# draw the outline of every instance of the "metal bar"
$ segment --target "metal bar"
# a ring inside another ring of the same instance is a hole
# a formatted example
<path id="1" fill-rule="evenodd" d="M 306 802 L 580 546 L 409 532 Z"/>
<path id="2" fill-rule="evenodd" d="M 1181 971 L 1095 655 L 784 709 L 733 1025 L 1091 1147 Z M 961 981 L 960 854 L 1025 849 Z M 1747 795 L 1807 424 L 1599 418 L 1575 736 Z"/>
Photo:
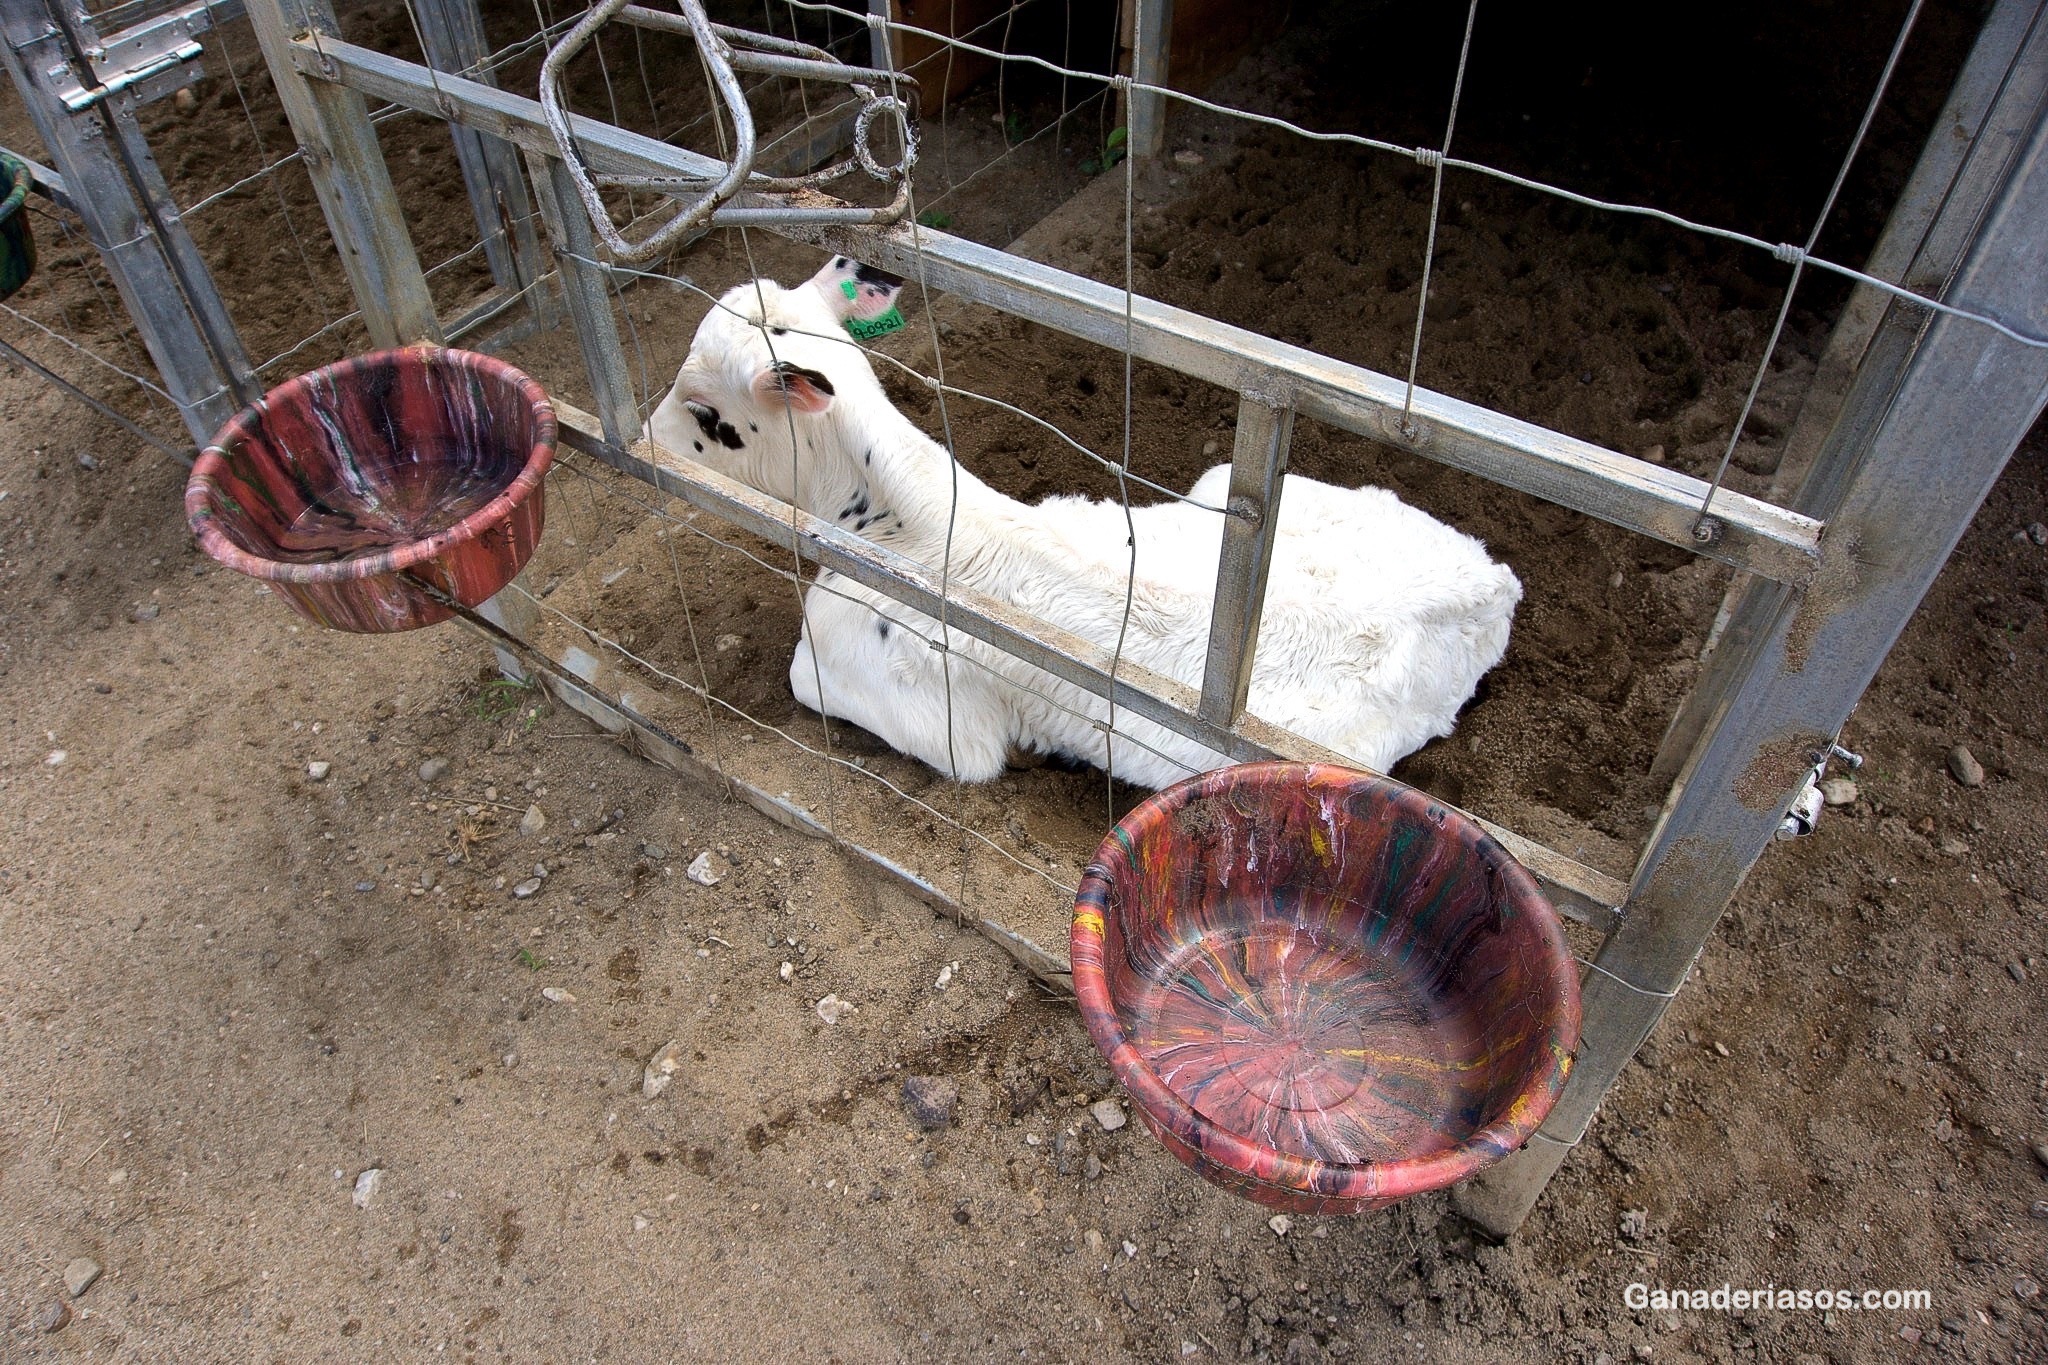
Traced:
<path id="1" fill-rule="evenodd" d="M 362 96 L 358 91 L 323 80 L 292 81 L 296 35 L 312 34 L 314 43 L 338 42 L 338 26 L 327 0 L 248 0 L 248 13 L 298 143 L 372 344 L 381 347 L 444 339 L 434 305 Z M 427 79 L 429 94 L 434 77 L 425 67 L 406 64 Z M 320 73 L 318 49 L 313 51 L 314 74 Z M 444 112 L 429 102 L 426 112 Z"/>
<path id="2" fill-rule="evenodd" d="M 1210 633 L 1198 715 L 1211 724 L 1228 727 L 1244 712 L 1248 696 L 1292 433 L 1293 409 L 1251 392 L 1241 399 L 1227 505 L 1238 514 L 1225 518 Z"/>
<path id="3" fill-rule="evenodd" d="M 519 293 L 544 272 L 533 206 L 516 147 L 451 121 L 449 130 L 493 276 L 499 288 Z M 487 51 L 476 0 L 412 0 L 429 62 L 439 70 L 450 73 L 479 67 Z M 544 326 L 553 326 L 550 294 L 544 289 L 536 290 L 531 300 Z M 480 70 L 476 78 L 485 84 L 496 84 L 494 75 Z"/>
<path id="4" fill-rule="evenodd" d="M 200 0 L 196 3 L 179 4 L 176 0 L 132 0 L 132 2 L 111 7 L 92 16 L 101 33 L 109 34 L 109 42 L 119 41 L 126 29 L 173 14 L 189 21 L 195 33 L 210 27 L 218 27 L 241 17 L 244 12 L 242 0 Z"/>
<path id="5" fill-rule="evenodd" d="M 930 616 L 944 612 L 949 625 L 1043 670 L 1240 761 L 1277 758 L 1361 767 L 1357 762 L 1253 716 L 1242 716 L 1234 729 L 1209 723 L 1196 714 L 1200 696 L 1185 684 L 1122 660 L 1111 677 L 1111 651 L 996 599 L 942 580 L 938 571 L 803 512 L 672 451 L 642 442 L 627 450 L 605 440 L 597 420 L 557 400 L 562 442 L 769 542 L 836 571 Z M 1626 890 L 1618 880 L 1474 815 L 1475 820 L 1529 869 L 1562 912 L 1605 932 Z"/>
<path id="6" fill-rule="evenodd" d="M 1707 486 L 1703 481 L 1426 390 L 1417 391 L 1411 430 L 1403 428 L 1404 382 L 1141 297 L 1132 303 L 1131 344 L 1137 357 L 1234 390 L 1284 375 L 1299 413 L 1779 581 L 1802 584 L 1813 576 L 1821 524 L 1760 500 L 1724 490 L 1714 497 L 1716 537 L 1703 545 L 1693 534 Z M 817 244 L 1119 351 L 1125 344 L 1125 297 L 1121 290 L 931 229 L 842 228 L 823 231 L 772 216 L 783 211 L 726 208 L 720 219 L 760 221 L 783 235 Z M 595 169 L 618 173 L 705 176 L 724 170 L 718 162 L 592 120 L 574 118 L 575 140 Z M 425 69 L 357 46 L 322 40 L 332 78 L 380 99 L 439 114 Z M 457 78 L 441 77 L 456 119 L 534 150 L 553 150 L 536 102 Z M 322 73 L 322 54 L 302 42 L 289 55 L 302 71 Z"/>
<path id="7" fill-rule="evenodd" d="M 560 159 L 542 152 L 527 152 L 540 212 L 554 251 L 570 319 L 579 344 L 606 441 L 619 446 L 629 445 L 641 436 L 640 420 L 629 378 L 632 372 L 627 362 L 608 293 L 606 273 L 596 265 L 596 247 L 592 227 L 582 208 L 573 179 Z"/>
<path id="8" fill-rule="evenodd" d="M 31 182 L 31 192 L 41 194 L 57 207 L 74 213 L 78 212 L 67 189 L 65 180 L 58 172 L 10 148 L 0 147 L 0 152 L 4 152 L 27 167 Z"/>
<path id="9" fill-rule="evenodd" d="M 2040 0 L 2002 0 L 1986 23 L 1910 179 L 1865 269 L 1934 297 L 1951 281 L 1973 231 L 2001 186 L 2000 174 L 2048 103 L 2048 7 Z M 1884 412 L 1873 404 L 1848 405 L 1846 393 L 1857 382 L 1896 384 L 1913 355 L 1929 310 L 1900 304 L 1885 292 L 1859 285 L 1838 321 L 1787 444 L 1776 486 L 1794 490 L 1789 505 L 1820 520 L 1829 517 Z M 1779 592 L 1739 579 L 1723 604 L 1727 625 L 1668 729 L 1651 768 L 1655 778 L 1675 776 L 1742 672 L 1746 652 L 1779 608 Z"/>
<path id="10" fill-rule="evenodd" d="M 108 269 L 126 309 L 195 443 L 202 445 L 240 408 L 249 365 L 203 262 L 192 247 L 131 116 L 117 119 L 107 108 L 79 115 L 65 110 L 60 94 L 74 83 L 80 61 L 70 49 L 62 26 L 40 0 L 0 0 L 0 53 L 45 148 L 61 172 L 67 206 L 77 213 Z M 153 190 L 163 195 L 154 204 L 145 196 Z"/>
<path id="11" fill-rule="evenodd" d="M 1585 1033 L 1571 1080 L 1542 1130 L 1551 1140 L 1524 1149 L 1465 1188 L 1460 1207 L 1498 1234 L 1519 1225 L 1568 1147 L 1584 1133 L 1602 1097 L 1680 988 L 1740 879 L 1769 843 L 1789 802 L 1830 744 L 2021 439 L 2048 402 L 2048 355 L 1972 323 L 1941 314 L 1930 321 L 1901 376 L 1865 368 L 1848 398 L 1842 422 L 1859 428 L 1873 412 L 1872 436 L 1841 491 L 1813 588 L 1787 597 L 1759 633 L 1754 657 L 1695 749 L 1634 876 L 1626 916 L 1603 946 L 1584 989 Z M 2012 154 L 1990 145 L 1998 182 L 1945 300 L 2022 319 L 2048 316 L 2048 273 L 2040 269 L 2040 224 L 2048 221 L 2048 115 L 2016 81 L 2000 97 L 2025 100 L 2029 132 Z M 2019 54 L 2020 64 L 2048 63 L 2048 25 Z M 1970 213 L 1971 204 L 1953 199 L 1941 212 Z"/>
<path id="12" fill-rule="evenodd" d="M 871 65 L 877 69 L 893 71 L 901 66 L 891 34 L 886 24 L 870 22 L 869 27 Z M 894 12 L 892 0 L 867 0 L 867 14 L 885 21 L 900 18 Z M 942 90 L 939 98 L 942 105 L 951 92 Z"/>
<path id="13" fill-rule="evenodd" d="M 1132 77 L 1140 84 L 1164 88 L 1169 78 L 1171 36 L 1173 28 L 1173 0 L 1135 0 Z M 1129 95 L 1129 154 L 1134 158 L 1155 158 L 1163 147 L 1166 99 L 1155 91 L 1133 89 Z"/>

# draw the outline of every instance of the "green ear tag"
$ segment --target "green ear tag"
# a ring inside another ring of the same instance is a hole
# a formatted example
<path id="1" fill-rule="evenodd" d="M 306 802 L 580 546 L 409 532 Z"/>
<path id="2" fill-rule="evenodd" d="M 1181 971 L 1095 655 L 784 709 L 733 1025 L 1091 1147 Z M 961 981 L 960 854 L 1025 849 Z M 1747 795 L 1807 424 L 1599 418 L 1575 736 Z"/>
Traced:
<path id="1" fill-rule="evenodd" d="M 871 319 L 848 318 L 845 323 L 846 328 L 856 340 L 867 341 L 905 327 L 906 323 L 898 308 L 892 305 L 887 311 Z"/>
<path id="2" fill-rule="evenodd" d="M 853 280 L 843 280 L 840 286 L 842 293 L 847 300 L 852 301 L 857 298 L 857 286 Z"/>

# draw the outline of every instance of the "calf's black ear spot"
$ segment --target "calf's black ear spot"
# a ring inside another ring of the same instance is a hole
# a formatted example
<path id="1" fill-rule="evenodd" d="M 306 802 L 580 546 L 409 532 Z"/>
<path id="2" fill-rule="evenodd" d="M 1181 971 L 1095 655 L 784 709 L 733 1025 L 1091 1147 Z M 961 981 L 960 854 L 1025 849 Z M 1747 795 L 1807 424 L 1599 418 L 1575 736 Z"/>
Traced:
<path id="1" fill-rule="evenodd" d="M 885 619 L 878 619 L 877 624 L 877 633 L 879 638 L 886 641 L 889 637 L 890 633 L 890 623 Z"/>
<path id="2" fill-rule="evenodd" d="M 789 361 L 777 362 L 773 368 L 777 374 L 784 377 L 785 381 L 799 378 L 826 395 L 835 395 L 836 391 L 830 380 L 820 372 L 801 366 Z"/>

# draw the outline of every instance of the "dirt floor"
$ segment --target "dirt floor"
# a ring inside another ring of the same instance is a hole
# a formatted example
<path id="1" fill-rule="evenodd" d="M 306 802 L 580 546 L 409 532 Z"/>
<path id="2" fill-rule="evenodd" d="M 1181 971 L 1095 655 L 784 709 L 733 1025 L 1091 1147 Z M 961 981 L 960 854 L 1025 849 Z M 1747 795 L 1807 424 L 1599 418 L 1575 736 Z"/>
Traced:
<path id="1" fill-rule="evenodd" d="M 197 552 L 179 514 L 184 470 L 25 371 L 0 374 L 0 1216 L 0 1357 L 28 1360 L 863 1360 L 2030 1361 L 2046 1358 L 2048 803 L 2048 426 L 2027 439 L 1842 737 L 1869 760 L 1814 837 L 1769 851 L 1723 920 L 1693 980 L 1517 1238 L 1494 1247 L 1433 1195 L 1360 1219 L 1296 1217 L 1289 1226 L 1190 1175 L 1138 1126 L 1093 1107 L 1120 1098 L 1077 1017 L 991 943 L 712 787 L 677 780 L 539 692 L 506 686 L 486 648 L 450 628 L 380 638 L 323 633 Z M 1621 874 L 1663 795 L 1646 770 L 1691 677 L 1728 575 L 1685 554 L 1306 422 L 1294 467 L 1327 480 L 1381 483 L 1487 541 L 1528 587 L 1508 656 L 1453 736 L 1408 759 L 1398 775 Z M 1455 177 L 1447 182 L 1420 382 L 1707 476 L 1769 335 L 1786 273 L 1777 263 Z M 1897 20 L 1737 7 L 1700 33 L 1559 32 L 1483 12 L 1459 143 L 1474 159 L 1785 240 L 1805 234 Z M 1166 165 L 1136 187 L 1135 274 L 1144 293 L 1396 374 L 1405 371 L 1431 183 L 1413 164 L 1177 115 Z M 623 498 L 637 487 L 574 466 L 551 480 L 549 541 L 529 577 L 546 602 L 764 723 L 821 742 L 785 686 L 796 598 L 775 573 Z M 1306 123 L 1421 143 L 1439 138 L 1459 15 L 1338 6 L 1303 10 L 1220 94 Z M 998 840 L 1014 862 L 979 856 L 968 900 L 1058 918 L 1057 883 L 1135 794 L 1092 775 L 1034 769 L 965 794 L 841 727 L 836 751 Z M 1024 406 L 1105 453 L 1122 441 L 1123 363 L 1117 355 L 939 298 L 883 350 L 928 365 L 935 337 L 952 383 Z M 1120 282 L 1122 183 L 1082 169 L 1102 137 L 1095 107 L 948 201 L 955 230 Z M 1860 260 L 1968 43 L 1973 8 L 1930 7 L 1823 252 Z M 1234 396 L 1138 366 L 1132 400 L 1135 467 L 1178 487 L 1229 451 Z M 1100 470 L 1024 423 L 972 405 L 948 410 L 962 461 L 1012 494 L 1111 490 Z M 307 331 L 274 222 L 195 225 L 268 357 Z M 1841 292 L 1803 289 L 1729 480 L 1765 492 Z M 156 153 L 187 205 L 230 182 L 211 153 L 246 134 L 277 139 L 214 72 L 193 107 L 150 106 Z M 1629 1307 L 1626 1288 L 1715 1288 L 1930 1290 L 1917 1311 L 1656 1312 Z M 462 248 L 467 216 L 430 129 L 397 119 L 384 132 L 429 260 Z M 654 285 L 625 303 L 644 397 L 679 363 L 703 300 Z M 713 238 L 669 267 L 712 291 L 757 270 L 794 280 L 818 255 L 761 236 Z M 1013 140 L 1010 99 L 1039 120 L 1056 96 L 1027 85 L 949 114 L 962 166 Z M 506 351 L 570 402 L 588 402 L 572 341 L 557 334 Z M 921 821 L 847 783 L 793 798 L 873 821 Z M 95 341 L 99 301 L 63 274 L 60 242 L 34 289 L 69 289 L 67 320 Z M 903 1099 L 909 1077 L 953 1099 L 946 1119 L 921 1129 Z M 1735 67 L 1784 95 L 1729 109 L 1715 81 Z M 736 720 L 706 727 L 712 749 L 778 742 Z M 1360 52 L 1432 53 L 1358 79 Z M 364 21 L 395 52 L 406 37 L 396 9 Z M 892 380 L 898 400 L 936 429 L 936 404 Z M 0 142 L 34 147 L 10 100 Z M 1982 764 L 1977 786 L 1954 775 L 1956 745 Z"/>

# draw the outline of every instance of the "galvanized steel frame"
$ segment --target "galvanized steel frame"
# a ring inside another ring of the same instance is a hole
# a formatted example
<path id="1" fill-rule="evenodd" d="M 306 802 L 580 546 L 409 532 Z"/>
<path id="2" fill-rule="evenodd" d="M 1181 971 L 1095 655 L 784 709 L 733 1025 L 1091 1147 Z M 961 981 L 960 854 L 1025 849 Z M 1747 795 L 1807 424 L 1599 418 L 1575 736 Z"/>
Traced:
<path id="1" fill-rule="evenodd" d="M 1898 363 L 1864 363 L 1835 427 L 1842 434 L 1814 474 L 1836 492 L 1797 499 L 1797 510 L 1721 491 L 1704 544 L 1694 534 L 1705 483 L 1445 396 L 1419 392 L 1408 418 L 1400 381 L 930 230 L 795 227 L 755 217 L 772 229 L 911 274 L 938 287 L 1237 391 L 1244 398 L 1231 487 L 1232 511 L 1202 692 L 1109 659 L 1105 651 L 993 600 L 947 588 L 947 620 L 971 634 L 1234 757 L 1316 755 L 1313 747 L 1242 712 L 1291 417 L 1304 414 L 1733 565 L 1763 582 L 1734 663 L 1628 886 L 1509 834 L 1505 836 L 1568 911 L 1602 929 L 1606 940 L 1585 985 L 1586 1035 L 1572 1083 L 1538 1141 L 1462 1191 L 1471 1216 L 1503 1236 L 1519 1223 L 1629 1057 L 1683 983 L 1714 923 L 1904 624 L 2048 393 L 2048 353 L 2019 346 L 1976 324 L 1894 301 L 1881 330 Z M 251 0 L 268 59 L 309 155 L 320 160 L 331 224 L 376 330 L 407 340 L 433 339 L 439 325 L 413 292 L 385 307 L 378 285 L 417 276 L 359 109 L 365 94 L 438 115 L 520 146 L 537 172 L 555 153 L 537 103 L 338 41 L 322 0 Z M 535 176 L 603 419 L 567 425 L 570 443 L 672 494 L 929 613 L 938 610 L 938 574 L 636 438 L 606 284 L 552 174 Z M 1931 205 L 1925 176 L 1898 212 L 1928 223 L 1928 237 L 1967 244 L 1945 296 L 2007 317 L 2048 317 L 2048 272 L 2038 268 L 2048 208 L 2048 116 L 2024 79 L 1999 82 L 1986 129 L 2019 129 L 2015 140 L 1980 139 L 1957 174 L 1986 191 L 1978 214 L 1954 195 Z M 706 177 L 719 164 L 593 120 L 576 119 L 576 138 L 596 167 L 619 173 Z M 2002 0 L 1980 43 L 1980 59 L 2009 73 L 2048 70 L 2044 0 Z"/>

